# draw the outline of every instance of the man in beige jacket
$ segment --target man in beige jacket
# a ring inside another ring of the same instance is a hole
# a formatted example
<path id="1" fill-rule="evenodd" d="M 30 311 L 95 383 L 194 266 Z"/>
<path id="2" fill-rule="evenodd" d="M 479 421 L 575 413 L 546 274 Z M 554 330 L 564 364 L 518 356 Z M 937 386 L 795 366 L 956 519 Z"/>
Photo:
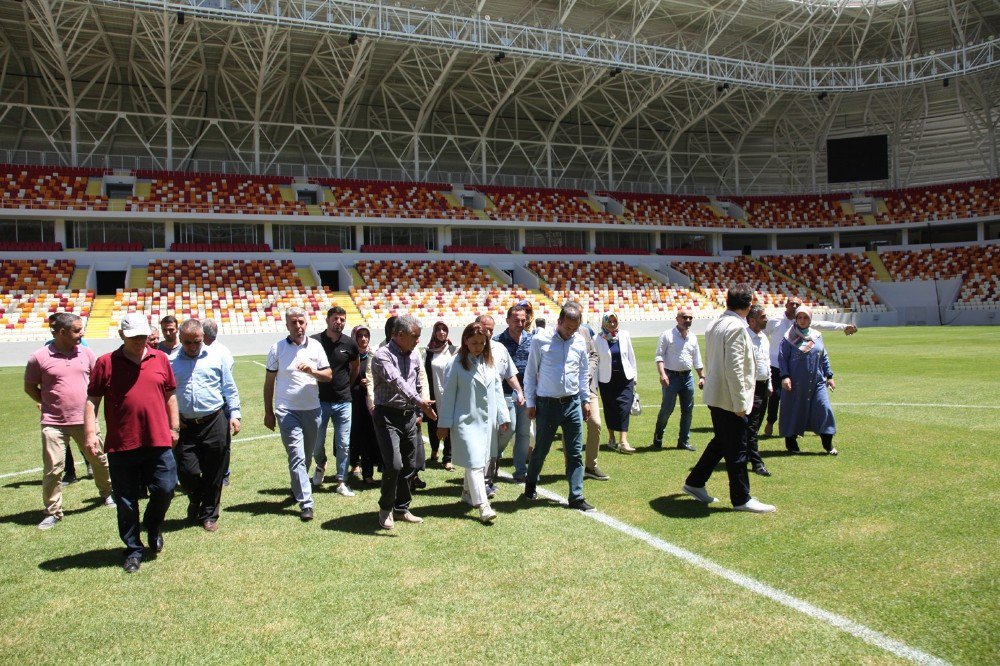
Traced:
<path id="1" fill-rule="evenodd" d="M 746 326 L 746 318 L 753 301 L 754 292 L 748 284 L 740 283 L 729 289 L 727 296 L 727 311 L 709 325 L 706 335 L 706 379 L 703 395 L 711 413 L 714 436 L 683 485 L 683 491 L 707 505 L 717 501 L 704 488 L 718 462 L 725 458 L 730 488 L 730 498 L 735 510 L 759 513 L 770 513 L 776 510 L 774 506 L 762 503 L 751 496 L 747 468 L 747 445 L 748 415 L 752 408 L 756 377 L 754 350 Z"/>

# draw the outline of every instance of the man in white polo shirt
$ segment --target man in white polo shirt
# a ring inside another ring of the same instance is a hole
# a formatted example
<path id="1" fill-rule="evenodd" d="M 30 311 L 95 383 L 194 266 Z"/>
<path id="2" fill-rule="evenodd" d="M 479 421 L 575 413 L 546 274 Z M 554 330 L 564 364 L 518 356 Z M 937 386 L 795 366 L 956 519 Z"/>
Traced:
<path id="1" fill-rule="evenodd" d="M 300 520 L 307 521 L 314 519 L 314 507 L 308 473 L 309 463 L 318 438 L 321 416 L 318 383 L 332 380 L 332 373 L 324 350 L 320 342 L 306 336 L 307 314 L 300 308 L 290 308 L 284 317 L 289 336 L 271 346 L 268 355 L 264 388 L 264 426 L 273 431 L 277 424 L 288 458 L 292 494 L 300 509 Z"/>

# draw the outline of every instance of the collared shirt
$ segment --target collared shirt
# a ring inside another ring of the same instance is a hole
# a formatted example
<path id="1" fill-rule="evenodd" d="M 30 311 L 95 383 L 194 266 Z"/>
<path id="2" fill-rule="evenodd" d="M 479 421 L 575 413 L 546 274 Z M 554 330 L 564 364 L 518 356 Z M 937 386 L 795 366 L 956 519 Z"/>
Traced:
<path id="1" fill-rule="evenodd" d="M 769 365 L 770 362 L 769 341 L 766 335 L 762 332 L 757 334 L 748 326 L 747 328 L 753 348 L 756 365 L 756 381 L 767 381 L 770 389 L 771 375 Z"/>
<path id="2" fill-rule="evenodd" d="M 674 327 L 661 334 L 654 359 L 655 362 L 663 362 L 665 369 L 677 372 L 689 371 L 693 369 L 699 370 L 703 368 L 697 336 L 689 331 L 685 338 L 678 328 Z"/>
<path id="3" fill-rule="evenodd" d="M 341 334 L 337 342 L 332 341 L 325 330 L 313 336 L 322 346 L 333 374 L 331 382 L 324 382 L 319 385 L 320 401 L 330 403 L 351 402 L 350 379 L 350 365 L 359 359 L 359 350 L 352 336 Z"/>
<path id="4" fill-rule="evenodd" d="M 92 371 L 87 391 L 90 397 L 103 397 L 106 426 L 105 451 L 110 454 L 147 447 L 164 448 L 173 446 L 167 404 L 167 394 L 177 389 L 172 369 L 165 354 L 156 350 L 147 349 L 144 358 L 137 364 L 128 358 L 121 347 L 115 351 L 98 358 Z"/>
<path id="5" fill-rule="evenodd" d="M 524 376 L 524 388 L 527 407 L 536 407 L 536 397 L 552 397 L 556 398 L 578 395 L 582 402 L 589 402 L 589 384 L 588 351 L 583 336 L 576 333 L 565 341 L 555 328 L 541 331 L 534 336 L 531 342 L 529 357 Z"/>
<path id="6" fill-rule="evenodd" d="M 491 352 L 495 368 L 502 381 L 502 387 L 505 395 L 513 394 L 513 390 L 506 381 L 517 374 L 514 362 L 505 346 L 497 340 L 490 340 Z"/>
<path id="7" fill-rule="evenodd" d="M 60 352 L 54 344 L 47 344 L 32 354 L 28 361 L 24 376 L 25 383 L 40 386 L 41 398 L 41 425 L 78 425 L 84 423 L 84 410 L 87 397 L 87 388 L 91 372 L 96 362 L 96 355 L 89 348 L 78 346 L 68 353 Z"/>
<path id="8" fill-rule="evenodd" d="M 527 365 L 531 344 L 534 334 L 526 330 L 523 330 L 519 341 L 514 341 L 508 329 L 493 338 L 505 347 L 513 361 L 516 368 L 519 380 L 523 386 L 524 373 Z"/>
<path id="9" fill-rule="evenodd" d="M 320 343 L 314 339 L 306 337 L 301 345 L 295 345 L 288 336 L 270 347 L 265 369 L 270 372 L 276 372 L 274 400 L 276 408 L 292 411 L 306 411 L 320 408 L 318 382 L 315 377 L 297 369 L 298 364 L 305 363 L 312 366 L 314 370 L 323 370 L 329 366 L 325 353 Z"/>
<path id="10" fill-rule="evenodd" d="M 210 345 L 210 348 L 221 356 L 229 369 L 231 373 L 236 362 L 229 348 L 217 340 Z"/>
<path id="11" fill-rule="evenodd" d="M 394 341 L 390 342 L 376 351 L 372 361 L 372 374 L 375 405 L 403 410 L 416 409 L 421 399 L 420 356 L 415 349 L 408 354 L 404 353 Z"/>
<path id="12" fill-rule="evenodd" d="M 214 347 L 203 346 L 198 356 L 192 358 L 183 350 L 170 361 L 177 384 L 178 409 L 181 416 L 187 418 L 200 418 L 225 407 L 230 418 L 241 419 L 239 394 L 226 360 Z"/>
<path id="13" fill-rule="evenodd" d="M 770 337 L 770 365 L 776 368 L 780 365 L 778 357 L 781 341 L 794 323 L 794 319 L 788 319 L 783 312 L 779 317 L 773 317 L 769 319 L 763 333 Z M 847 329 L 847 324 L 817 320 L 813 319 L 809 326 L 818 330 L 829 330 L 838 331 Z"/>

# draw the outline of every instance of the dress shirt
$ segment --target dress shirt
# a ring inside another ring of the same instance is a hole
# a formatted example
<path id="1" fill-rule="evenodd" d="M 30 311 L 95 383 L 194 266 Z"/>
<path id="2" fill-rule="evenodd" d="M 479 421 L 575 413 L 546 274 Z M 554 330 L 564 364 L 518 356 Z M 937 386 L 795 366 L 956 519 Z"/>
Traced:
<path id="1" fill-rule="evenodd" d="M 393 340 L 386 345 L 378 349 L 372 358 L 372 375 L 374 387 L 374 404 L 401 410 L 417 409 L 421 399 L 420 356 L 415 349 L 408 354 L 404 353 Z"/>
<path id="2" fill-rule="evenodd" d="M 770 337 L 770 365 L 776 369 L 779 365 L 778 356 L 781 342 L 794 323 L 794 319 L 789 319 L 782 313 L 781 317 L 770 318 L 763 332 Z M 819 330 L 841 331 L 847 329 L 847 324 L 812 319 L 810 327 Z"/>
<path id="3" fill-rule="evenodd" d="M 210 346 L 212 350 L 220 355 L 223 359 L 231 373 L 234 366 L 235 361 L 231 351 L 223 344 L 216 340 Z"/>
<path id="4" fill-rule="evenodd" d="M 770 360 L 769 343 L 767 336 L 762 333 L 755 333 L 751 328 L 747 327 L 751 342 L 752 342 L 756 366 L 756 381 L 768 381 L 768 390 L 773 390 L 771 383 L 771 375 L 769 367 Z"/>
<path id="5" fill-rule="evenodd" d="M 578 395 L 582 403 L 589 403 L 589 358 L 586 343 L 582 335 L 575 334 L 565 341 L 558 333 L 556 328 L 544 329 L 535 335 L 531 342 L 529 358 L 525 371 L 524 387 L 526 403 L 529 408 L 536 407 L 536 397 L 552 397 L 556 398 Z"/>
<path id="6" fill-rule="evenodd" d="M 689 331 L 686 337 L 682 335 L 678 328 L 675 327 L 666 331 L 660 336 L 654 362 L 662 362 L 666 370 L 678 372 L 689 371 L 693 369 L 699 370 L 703 368 L 697 336 Z"/>
<path id="7" fill-rule="evenodd" d="M 187 418 L 198 418 L 214 413 L 225 406 L 231 418 L 241 419 L 239 394 L 225 357 L 217 351 L 204 345 L 198 356 L 191 358 L 183 349 L 171 358 L 170 362 L 177 384 L 176 394 L 178 402 L 178 410 L 181 416 Z"/>

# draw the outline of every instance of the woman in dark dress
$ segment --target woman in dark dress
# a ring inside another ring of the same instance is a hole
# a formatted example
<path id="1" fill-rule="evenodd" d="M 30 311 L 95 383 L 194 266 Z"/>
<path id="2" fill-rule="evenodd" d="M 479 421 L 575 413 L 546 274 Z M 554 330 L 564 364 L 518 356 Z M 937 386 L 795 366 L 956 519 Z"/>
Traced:
<path id="1" fill-rule="evenodd" d="M 372 354 L 370 347 L 370 331 L 366 326 L 358 325 L 352 331 L 352 336 L 357 344 L 360 352 L 360 372 L 351 387 L 352 403 L 352 417 L 350 443 L 350 460 L 352 467 L 357 468 L 360 464 L 362 479 L 367 485 L 378 485 L 379 482 L 374 479 L 374 471 L 377 466 L 381 472 L 381 456 L 377 447 L 376 437 L 369 402 L 368 372 Z"/>
<path id="2" fill-rule="evenodd" d="M 442 393 L 448 368 L 457 351 L 456 347 L 449 341 L 449 328 L 443 321 L 439 321 L 434 324 L 430 341 L 426 347 L 423 356 L 423 362 L 430 392 L 430 400 L 435 401 L 439 400 Z M 426 423 L 431 452 L 430 462 L 437 462 L 439 447 L 442 452 L 441 462 L 448 471 L 453 470 L 451 442 L 450 436 L 445 436 L 443 440 L 438 436 L 438 421 L 426 419 Z"/>
<path id="3" fill-rule="evenodd" d="M 604 410 L 605 424 L 609 431 L 609 446 L 623 453 L 634 453 L 635 449 L 628 443 L 628 432 L 637 376 L 636 361 L 629 334 L 619 328 L 618 316 L 612 312 L 605 315 L 602 320 L 602 328 L 594 340 L 599 355 L 598 385 Z M 617 446 L 615 440 L 616 432 L 619 436 Z"/>

